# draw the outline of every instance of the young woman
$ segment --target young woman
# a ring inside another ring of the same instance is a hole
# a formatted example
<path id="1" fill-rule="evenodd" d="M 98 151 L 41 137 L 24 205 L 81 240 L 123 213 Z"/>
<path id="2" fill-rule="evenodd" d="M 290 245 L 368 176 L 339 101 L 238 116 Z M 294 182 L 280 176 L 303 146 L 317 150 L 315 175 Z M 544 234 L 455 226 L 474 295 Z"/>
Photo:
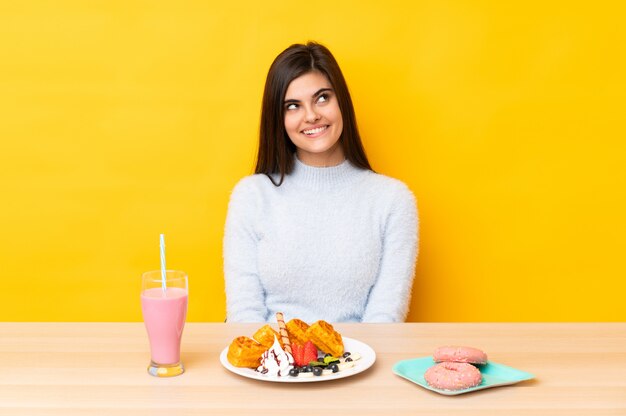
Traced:
<path id="1" fill-rule="evenodd" d="M 338 64 L 328 49 L 318 43 L 291 45 L 275 59 L 268 73 L 263 98 L 258 156 L 255 174 L 244 178 L 235 186 L 230 199 L 224 238 L 224 261 L 228 322 L 260 322 L 272 320 L 277 311 L 282 311 L 288 319 L 298 318 L 310 323 L 320 319 L 332 322 L 396 322 L 405 320 L 409 305 L 418 243 L 418 222 L 414 196 L 402 182 L 373 172 L 363 149 L 348 88 Z"/>

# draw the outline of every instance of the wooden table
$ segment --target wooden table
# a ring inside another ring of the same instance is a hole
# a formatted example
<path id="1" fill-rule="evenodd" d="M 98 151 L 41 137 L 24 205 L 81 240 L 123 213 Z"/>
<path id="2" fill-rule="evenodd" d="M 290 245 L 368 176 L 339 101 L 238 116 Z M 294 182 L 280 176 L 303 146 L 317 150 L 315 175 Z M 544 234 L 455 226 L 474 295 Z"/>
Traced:
<path id="1" fill-rule="evenodd" d="M 235 336 L 252 334 L 259 325 L 214 323 L 204 324 L 187 324 L 183 339 L 183 358 L 187 371 L 180 377 L 160 379 L 149 376 L 146 371 L 150 350 L 142 323 L 0 323 L 0 415 L 210 415 L 461 415 L 626 415 L 626 323 L 575 324 L 339 324 L 335 327 L 346 336 L 366 342 L 377 352 L 377 361 L 372 368 L 356 376 L 325 382 L 291 384 L 262 382 L 241 377 L 224 370 L 219 361 L 219 353 Z M 390 368 L 399 360 L 430 355 L 435 347 L 447 344 L 464 344 L 485 349 L 491 360 L 535 374 L 536 379 L 510 386 L 494 388 L 457 396 L 443 396 L 426 390 L 393 374 Z"/>

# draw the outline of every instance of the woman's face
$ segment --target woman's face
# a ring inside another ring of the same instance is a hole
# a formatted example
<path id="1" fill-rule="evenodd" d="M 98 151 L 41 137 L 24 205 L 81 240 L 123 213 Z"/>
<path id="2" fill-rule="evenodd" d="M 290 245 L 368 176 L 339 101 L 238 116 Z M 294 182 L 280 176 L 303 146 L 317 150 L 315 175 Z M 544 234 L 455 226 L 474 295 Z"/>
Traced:
<path id="1" fill-rule="evenodd" d="M 284 104 L 285 117 L 284 121 L 287 134 L 297 148 L 297 156 L 303 163 L 314 166 L 334 166 L 340 164 L 345 158 L 339 141 L 343 128 L 343 122 L 341 112 L 334 91 L 325 75 L 314 70 L 293 80 L 289 85 L 286 92 Z"/>

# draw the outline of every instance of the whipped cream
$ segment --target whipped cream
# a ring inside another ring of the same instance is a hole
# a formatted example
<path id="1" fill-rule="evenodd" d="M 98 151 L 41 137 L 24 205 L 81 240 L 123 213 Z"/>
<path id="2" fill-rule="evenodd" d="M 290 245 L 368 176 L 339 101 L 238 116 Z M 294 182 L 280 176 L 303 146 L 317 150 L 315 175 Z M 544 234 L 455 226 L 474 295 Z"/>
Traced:
<path id="1" fill-rule="evenodd" d="M 272 376 L 288 376 L 291 369 L 294 368 L 294 360 L 292 355 L 282 349 L 276 337 L 274 337 L 275 339 L 274 343 L 271 348 L 264 352 L 261 358 L 261 364 L 256 370 L 261 373 Z"/>

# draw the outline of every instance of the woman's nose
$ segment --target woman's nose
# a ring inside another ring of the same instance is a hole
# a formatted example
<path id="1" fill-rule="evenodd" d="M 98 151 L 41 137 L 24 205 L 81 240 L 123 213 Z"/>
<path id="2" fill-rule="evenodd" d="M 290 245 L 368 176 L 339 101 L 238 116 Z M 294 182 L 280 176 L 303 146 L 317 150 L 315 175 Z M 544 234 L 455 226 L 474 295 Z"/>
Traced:
<path id="1" fill-rule="evenodd" d="M 317 121 L 320 117 L 315 110 L 314 107 L 308 107 L 310 108 L 306 108 L 306 111 L 305 118 L 307 122 L 313 122 Z"/>

